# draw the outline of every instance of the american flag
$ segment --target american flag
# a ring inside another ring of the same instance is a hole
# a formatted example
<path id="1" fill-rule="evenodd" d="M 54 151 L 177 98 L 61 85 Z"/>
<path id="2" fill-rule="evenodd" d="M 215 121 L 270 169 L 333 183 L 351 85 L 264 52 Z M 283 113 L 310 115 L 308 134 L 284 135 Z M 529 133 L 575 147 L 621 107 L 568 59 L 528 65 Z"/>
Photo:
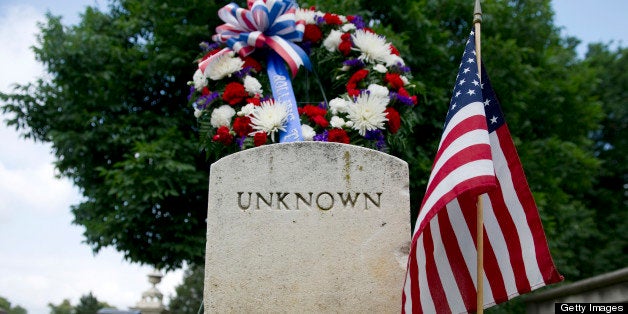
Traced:
<path id="1" fill-rule="evenodd" d="M 478 197 L 482 198 L 484 222 L 483 241 L 484 245 L 483 256 L 483 308 L 488 307 L 549 284 L 561 281 L 563 277 L 557 272 L 551 257 L 537 208 L 525 178 L 521 164 L 495 94 L 484 72 L 480 81 L 476 59 L 474 33 L 471 32 L 461 62 L 443 132 L 426 191 L 415 226 L 402 296 L 402 313 L 463 313 L 476 310 L 477 283 L 476 274 L 477 258 L 476 239 L 477 203 Z"/>

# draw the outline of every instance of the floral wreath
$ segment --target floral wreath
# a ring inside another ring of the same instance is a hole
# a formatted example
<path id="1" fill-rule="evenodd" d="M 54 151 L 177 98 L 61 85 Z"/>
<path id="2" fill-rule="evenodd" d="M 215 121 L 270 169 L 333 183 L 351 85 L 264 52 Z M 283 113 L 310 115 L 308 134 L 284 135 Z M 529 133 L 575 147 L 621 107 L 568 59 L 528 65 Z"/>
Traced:
<path id="1" fill-rule="evenodd" d="M 232 3 L 219 10 L 218 15 L 226 23 L 218 26 L 211 42 L 200 43 L 204 53 L 197 61 L 199 66 L 190 82 L 189 100 L 194 109 L 194 114 L 198 121 L 202 149 L 209 153 L 223 154 L 284 140 L 280 136 L 293 132 L 296 138 L 295 122 L 299 137 L 292 140 L 341 142 L 386 151 L 386 138 L 397 133 L 401 125 L 401 113 L 417 105 L 417 96 L 410 93 L 416 86 L 410 82 L 411 74 L 396 48 L 382 36 L 370 29 L 361 17 L 320 12 L 313 8 L 301 9 L 291 0 L 249 0 L 247 10 Z M 298 100 L 298 115 L 293 115 L 288 101 L 278 100 L 280 91 L 272 90 L 278 84 L 269 70 L 287 71 L 286 66 L 292 71 L 292 85 L 287 74 L 289 93 Z M 280 66 L 273 66 L 273 60 L 281 62 Z"/>

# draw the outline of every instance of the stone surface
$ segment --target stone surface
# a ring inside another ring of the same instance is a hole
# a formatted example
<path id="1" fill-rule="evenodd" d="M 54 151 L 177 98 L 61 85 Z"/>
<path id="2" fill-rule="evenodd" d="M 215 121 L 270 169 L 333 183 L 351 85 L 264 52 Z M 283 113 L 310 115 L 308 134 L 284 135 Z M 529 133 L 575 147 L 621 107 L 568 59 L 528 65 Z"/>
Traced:
<path id="1" fill-rule="evenodd" d="M 407 164 L 402 160 L 380 152 L 351 145 L 317 142 L 300 142 L 262 146 L 230 155 L 212 164 L 210 174 L 204 300 L 206 313 L 251 312 L 296 313 L 400 313 L 401 295 L 410 240 L 409 183 Z"/>

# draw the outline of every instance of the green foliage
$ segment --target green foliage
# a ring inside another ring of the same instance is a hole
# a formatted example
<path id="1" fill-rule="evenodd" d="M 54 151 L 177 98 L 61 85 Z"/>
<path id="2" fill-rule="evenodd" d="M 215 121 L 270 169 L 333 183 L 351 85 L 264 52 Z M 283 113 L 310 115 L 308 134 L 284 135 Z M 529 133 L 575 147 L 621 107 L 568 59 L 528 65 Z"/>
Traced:
<path id="1" fill-rule="evenodd" d="M 70 300 L 64 299 L 60 304 L 56 305 L 49 303 L 48 306 L 50 309 L 50 314 L 96 314 L 100 309 L 107 308 L 113 308 L 105 302 L 101 302 L 95 297 L 91 291 L 88 294 L 84 295 L 79 299 L 79 303 L 75 306 L 71 304 Z"/>
<path id="2" fill-rule="evenodd" d="M 0 297 L 0 312 L 4 311 L 8 314 L 26 314 L 27 312 L 25 309 L 18 305 L 13 306 L 10 301 L 9 301 L 5 298 L 1 296 Z"/>
<path id="3" fill-rule="evenodd" d="M 72 208 L 76 223 L 85 227 L 85 241 L 97 251 L 109 245 L 124 253 L 129 260 L 169 269 L 180 267 L 184 262 L 201 265 L 204 251 L 208 165 L 223 152 L 211 152 L 209 160 L 197 148 L 198 135 L 204 136 L 204 126 L 196 126 L 191 107 L 187 105 L 187 83 L 195 69 L 193 60 L 198 54 L 198 43 L 209 39 L 214 27 L 221 24 L 215 13 L 225 2 L 203 1 L 166 1 L 114 0 L 108 13 L 87 9 L 79 25 L 68 27 L 52 15 L 42 27 L 35 53 L 51 75 L 47 79 L 16 87 L 12 94 L 0 94 L 5 112 L 13 115 L 9 122 L 31 138 L 52 143 L 60 175 L 71 178 L 83 193 L 83 200 Z M 540 211 L 549 244 L 557 265 L 568 280 L 576 280 L 627 265 L 626 156 L 627 61 L 625 48 L 611 51 L 605 45 L 592 45 L 585 60 L 578 59 L 575 50 L 577 38 L 562 38 L 554 23 L 549 0 L 509 1 L 483 0 L 482 57 L 501 102 Z M 305 7 L 315 5 L 325 11 L 363 15 L 377 31 L 388 35 L 410 66 L 422 97 L 418 107 L 403 114 L 405 127 L 399 138 L 391 138 L 391 153 L 407 161 L 410 167 L 412 216 L 416 217 L 436 150 L 459 61 L 472 20 L 473 2 L 448 0 L 402 0 L 394 3 L 366 0 L 339 1 L 321 0 L 301 4 Z M 500 308 L 522 308 L 509 303 Z"/>
<path id="4" fill-rule="evenodd" d="M 176 295 L 171 299 L 168 307 L 170 312 L 180 314 L 197 314 L 203 301 L 204 275 L 204 270 L 203 266 L 196 265 L 192 265 L 185 270 L 182 283 L 175 288 Z"/>

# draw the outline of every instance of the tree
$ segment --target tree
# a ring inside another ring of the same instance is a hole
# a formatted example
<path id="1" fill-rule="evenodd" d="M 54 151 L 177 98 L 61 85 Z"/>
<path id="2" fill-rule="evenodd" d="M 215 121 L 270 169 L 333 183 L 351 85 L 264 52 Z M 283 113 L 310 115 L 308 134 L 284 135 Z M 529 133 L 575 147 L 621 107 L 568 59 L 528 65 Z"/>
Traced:
<path id="1" fill-rule="evenodd" d="M 5 298 L 1 296 L 0 297 L 0 311 L 4 310 L 8 314 L 26 314 L 27 312 L 25 309 L 18 305 L 13 306 L 10 301 L 9 301 Z"/>
<path id="2" fill-rule="evenodd" d="M 79 303 L 75 306 L 72 305 L 69 299 L 64 299 L 59 305 L 55 305 L 51 303 L 47 304 L 51 311 L 50 314 L 94 314 L 98 312 L 98 310 L 105 308 L 113 308 L 105 302 L 101 302 L 95 297 L 91 291 L 88 294 L 84 295 L 79 299 Z"/>
<path id="3" fill-rule="evenodd" d="M 187 314 L 195 314 L 197 313 L 203 301 L 204 277 L 204 266 L 192 265 L 185 270 L 182 283 L 175 288 L 176 295 L 170 300 L 169 309 L 172 313 Z"/>
<path id="4" fill-rule="evenodd" d="M 209 1 L 163 1 L 120 0 L 112 1 L 109 13 L 87 8 L 79 25 L 66 27 L 59 17 L 49 16 L 41 31 L 35 52 L 50 74 L 49 78 L 18 87 L 12 94 L 0 94 L 5 112 L 13 115 L 8 122 L 24 132 L 24 136 L 52 143 L 59 174 L 70 178 L 82 191 L 84 200 L 72 208 L 76 224 L 85 226 L 85 240 L 96 251 L 109 245 L 124 253 L 127 259 L 167 269 L 203 262 L 207 192 L 208 161 L 196 148 L 197 129 L 186 96 L 199 42 L 208 39 L 219 22 L 215 13 L 222 4 Z M 609 172 L 611 163 L 626 161 L 619 158 L 625 150 L 600 150 L 600 143 L 623 144 L 605 132 L 615 125 L 612 118 L 599 130 L 606 109 L 613 100 L 625 100 L 625 86 L 610 88 L 623 72 L 603 73 L 602 67 L 618 63 L 601 52 L 588 63 L 578 59 L 575 52 L 576 38 L 562 38 L 554 23 L 549 0 L 517 1 L 483 1 L 484 14 L 482 40 L 483 59 L 499 97 L 541 213 L 552 252 L 560 271 L 572 281 L 594 274 L 588 266 L 598 250 L 590 243 L 604 239 L 600 227 L 614 228 L 619 236 L 625 225 L 599 222 L 595 206 L 604 206 L 601 196 L 595 203 L 588 199 L 593 192 L 616 193 L 616 189 L 594 189 L 600 168 L 613 181 L 626 172 Z M 435 0 L 398 0 L 393 7 L 386 3 L 365 0 L 343 1 L 321 0 L 301 6 L 315 4 L 322 10 L 361 14 L 380 32 L 389 35 L 414 72 L 414 77 L 427 88 L 411 118 L 417 122 L 404 143 L 391 152 L 410 164 L 412 211 L 415 218 L 423 194 L 440 134 L 458 62 L 472 21 L 473 1 Z M 621 204 L 610 206 L 608 217 L 621 217 Z M 608 247 L 605 253 L 609 260 L 621 254 Z M 619 237 L 613 248 L 625 247 L 625 238 Z M 599 87 L 604 87 L 608 95 L 601 96 Z M 600 265 L 594 272 L 609 270 Z"/>

